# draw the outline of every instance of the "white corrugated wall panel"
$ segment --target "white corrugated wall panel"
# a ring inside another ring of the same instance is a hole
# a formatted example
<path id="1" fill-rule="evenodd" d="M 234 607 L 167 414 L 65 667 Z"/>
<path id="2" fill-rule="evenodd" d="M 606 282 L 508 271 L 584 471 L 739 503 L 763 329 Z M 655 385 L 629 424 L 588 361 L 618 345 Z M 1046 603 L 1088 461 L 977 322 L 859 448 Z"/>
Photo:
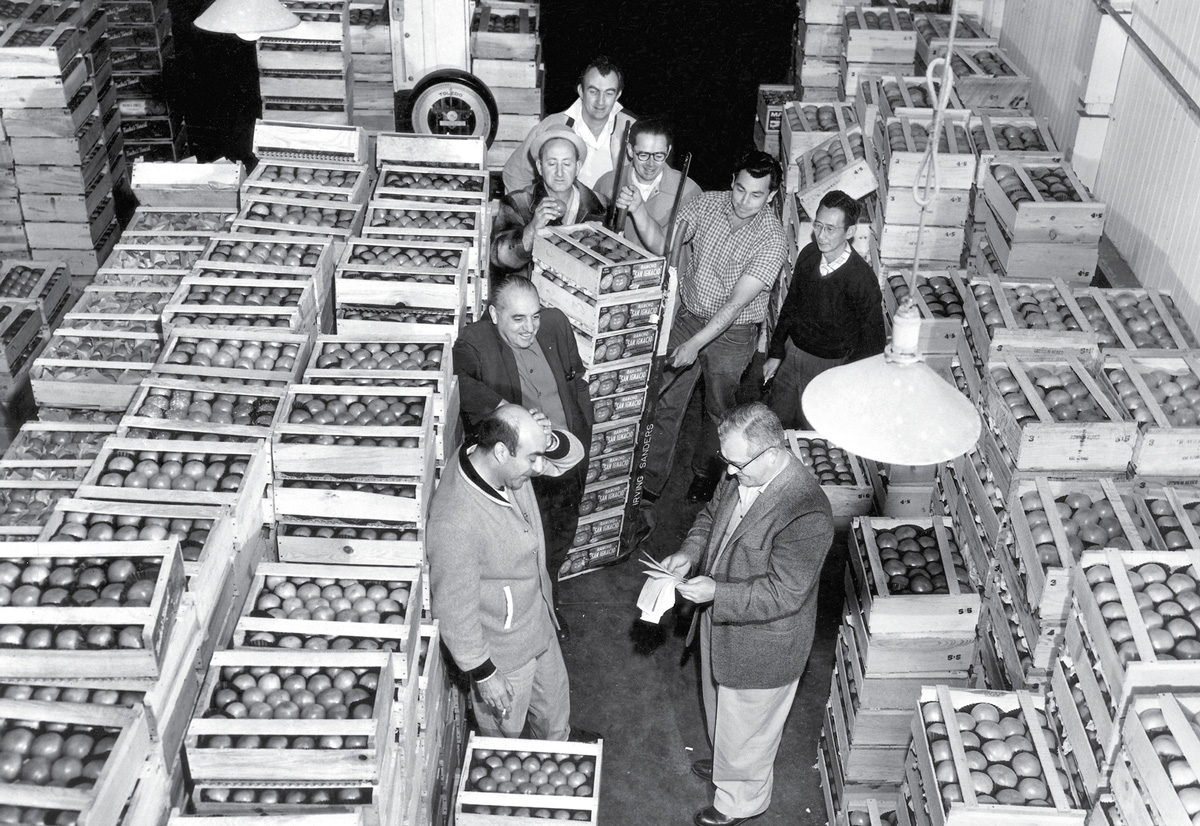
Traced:
<path id="1" fill-rule="evenodd" d="M 1126 54 L 1095 190 L 1096 196 L 1108 203 L 1107 233 L 1144 285 L 1168 290 L 1175 294 L 1193 329 L 1200 329 L 1200 119 L 1192 115 L 1132 43 Z M 1200 96 L 1200 5 L 1192 0 L 1152 0 L 1135 4 L 1134 28 L 1195 98 Z"/>
<path id="2" fill-rule="evenodd" d="M 1092 0 L 1006 0 L 1000 43 L 1020 68 L 1031 77 L 1030 109 L 1049 120 L 1052 133 L 1060 146 L 1069 147 L 1074 144 L 1078 123 L 1077 106 L 1085 83 L 1101 15 Z"/>

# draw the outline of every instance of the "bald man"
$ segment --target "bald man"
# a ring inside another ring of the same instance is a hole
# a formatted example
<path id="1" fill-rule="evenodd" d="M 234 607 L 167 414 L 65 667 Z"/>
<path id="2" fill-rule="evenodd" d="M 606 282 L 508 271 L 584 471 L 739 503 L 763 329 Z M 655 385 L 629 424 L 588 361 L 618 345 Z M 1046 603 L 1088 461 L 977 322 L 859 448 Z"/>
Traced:
<path id="1" fill-rule="evenodd" d="M 477 424 L 473 445 L 463 445 L 448 464 L 432 498 L 426 534 L 433 616 L 440 621 L 441 636 L 457 665 L 472 681 L 471 700 L 481 735 L 499 737 L 520 737 L 527 721 L 533 738 L 564 741 L 571 735 L 568 677 L 558 641 L 550 578 L 545 566 L 545 545 L 537 499 L 528 480 L 543 473 L 558 474 L 583 458 L 583 446 L 566 432 L 553 430 L 548 419 L 512 404 L 502 404 Z"/>

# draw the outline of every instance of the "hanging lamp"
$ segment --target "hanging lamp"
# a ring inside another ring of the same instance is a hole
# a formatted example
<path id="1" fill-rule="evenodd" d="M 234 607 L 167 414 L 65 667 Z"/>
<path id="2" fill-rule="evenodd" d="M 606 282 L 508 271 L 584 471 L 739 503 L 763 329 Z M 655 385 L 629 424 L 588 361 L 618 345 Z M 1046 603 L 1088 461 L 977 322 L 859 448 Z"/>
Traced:
<path id="1" fill-rule="evenodd" d="M 254 41 L 265 35 L 288 30 L 297 27 L 301 19 L 276 0 L 217 0 L 193 21 L 198 29 L 220 34 L 234 34 L 245 40 Z"/>
<path id="2" fill-rule="evenodd" d="M 861 457 L 890 464 L 925 465 L 948 461 L 971 450 L 983 429 L 979 413 L 972 402 L 929 367 L 919 353 L 921 319 L 911 296 L 917 293 L 916 280 L 921 258 L 921 243 L 928 206 L 940 191 L 936 171 L 938 142 L 953 81 L 949 60 L 954 47 L 959 1 L 955 0 L 952 10 L 946 57 L 933 60 L 925 73 L 931 96 L 937 102 L 927 148 L 913 186 L 913 198 L 921 208 L 913 265 L 909 278 L 909 293 L 893 317 L 892 342 L 883 354 L 824 371 L 808 384 L 801 399 L 805 417 L 820 436 Z M 942 71 L 940 91 L 935 91 L 934 78 L 939 67 Z"/>

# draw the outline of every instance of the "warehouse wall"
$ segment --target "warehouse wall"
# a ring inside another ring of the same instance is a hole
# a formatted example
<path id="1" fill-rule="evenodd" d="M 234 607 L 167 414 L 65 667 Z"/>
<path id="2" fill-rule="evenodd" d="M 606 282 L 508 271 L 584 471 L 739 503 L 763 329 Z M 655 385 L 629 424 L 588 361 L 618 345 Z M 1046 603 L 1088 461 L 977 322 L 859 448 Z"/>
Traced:
<path id="1" fill-rule="evenodd" d="M 1193 328 L 1200 329 L 1200 140 L 1200 121 L 1190 114 L 1133 44 L 1126 49 L 1094 194 L 1109 205 L 1106 230 L 1143 284 L 1173 291 Z M 1084 89 L 1101 16 L 1093 0 L 1006 0 L 1001 37 L 1002 44 L 1033 79 L 1030 108 L 1049 119 L 1054 137 L 1066 148 L 1073 146 L 1078 128 L 1077 102 Z M 1195 0 L 1133 0 L 1133 26 L 1194 97 L 1200 98 L 1200 3 Z"/>
<path id="2" fill-rule="evenodd" d="M 1193 329 L 1200 329 L 1200 118 L 1191 114 L 1132 43 L 1127 50 L 1095 189 L 1098 197 L 1109 203 L 1108 234 L 1145 285 L 1170 290 L 1176 294 Z M 1194 98 L 1200 99 L 1200 4 L 1192 0 L 1140 0 L 1134 6 L 1134 28 Z"/>
<path id="3" fill-rule="evenodd" d="M 1049 119 L 1051 132 L 1061 148 L 1074 145 L 1078 125 L 1077 102 L 1083 91 L 1101 16 L 1092 0 L 1006 0 L 1001 35 L 1001 44 L 1032 79 L 1030 109 Z M 1062 32 L 1071 32 L 1071 37 L 1063 37 Z"/>

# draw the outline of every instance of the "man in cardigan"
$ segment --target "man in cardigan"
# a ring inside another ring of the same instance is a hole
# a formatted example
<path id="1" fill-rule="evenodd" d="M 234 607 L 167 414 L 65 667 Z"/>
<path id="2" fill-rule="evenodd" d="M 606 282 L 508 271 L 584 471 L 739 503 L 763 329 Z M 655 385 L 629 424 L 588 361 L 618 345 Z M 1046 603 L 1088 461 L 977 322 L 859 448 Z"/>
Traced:
<path id="1" fill-rule="evenodd" d="M 590 446 L 593 421 L 593 408 L 576 340 L 566 316 L 556 308 L 542 308 L 536 287 L 526 278 L 511 277 L 493 286 L 488 317 L 465 327 L 453 347 L 454 368 L 459 380 L 460 406 L 468 434 L 499 405 L 508 402 L 543 411 L 556 428 L 568 430 L 586 447 Z M 556 610 L 559 571 L 575 536 L 587 465 L 586 452 L 583 462 L 562 476 L 538 476 L 533 483 L 540 508 L 546 543 L 546 562 L 553 585 Z M 559 614 L 559 637 L 566 640 L 570 630 Z"/>
<path id="2" fill-rule="evenodd" d="M 704 607 L 694 616 L 688 644 L 700 630 L 702 696 L 713 758 L 694 761 L 692 771 L 716 785 L 713 804 L 694 814 L 696 826 L 735 826 L 766 811 L 771 801 L 774 761 L 785 723 L 808 658 L 816 621 L 818 581 L 834 532 L 830 504 L 813 476 L 787 448 L 779 420 L 764 404 L 754 403 L 731 409 L 719 423 L 720 453 L 732 478 L 727 477 L 687 534 L 680 550 L 662 562 L 677 575 L 698 574 L 677 586 L 679 595 Z"/>
<path id="3" fill-rule="evenodd" d="M 538 179 L 522 189 L 511 191 L 501 200 L 494 219 L 490 254 L 492 268 L 501 273 L 510 273 L 528 276 L 531 269 L 533 248 L 538 232 L 546 226 L 580 223 L 604 218 L 604 207 L 594 192 L 578 180 L 578 173 L 589 152 L 585 143 L 573 130 L 558 124 L 541 132 L 532 140 L 532 149 L 537 159 Z"/>
<path id="4" fill-rule="evenodd" d="M 868 263 L 850 246 L 860 211 L 858 202 L 837 189 L 823 196 L 813 223 L 814 240 L 798 254 L 791 282 L 764 364 L 764 383 L 775 378 L 767 402 L 786 428 L 810 429 L 801 409 L 801 396 L 808 383 L 824 370 L 884 352 L 887 341 L 880 288 L 875 274 Z"/>
<path id="5" fill-rule="evenodd" d="M 538 505 L 528 480 L 582 458 L 582 446 L 564 433 L 552 431 L 547 421 L 515 405 L 503 405 L 478 422 L 473 446 L 464 445 L 450 460 L 432 497 L 426 535 L 433 616 L 440 621 L 441 635 L 456 663 L 472 680 L 471 698 L 480 732 L 486 736 L 520 737 L 527 718 L 534 738 L 566 741 L 571 734 L 568 675 L 555 634 L 550 579 L 545 569 L 543 537 Z"/>

